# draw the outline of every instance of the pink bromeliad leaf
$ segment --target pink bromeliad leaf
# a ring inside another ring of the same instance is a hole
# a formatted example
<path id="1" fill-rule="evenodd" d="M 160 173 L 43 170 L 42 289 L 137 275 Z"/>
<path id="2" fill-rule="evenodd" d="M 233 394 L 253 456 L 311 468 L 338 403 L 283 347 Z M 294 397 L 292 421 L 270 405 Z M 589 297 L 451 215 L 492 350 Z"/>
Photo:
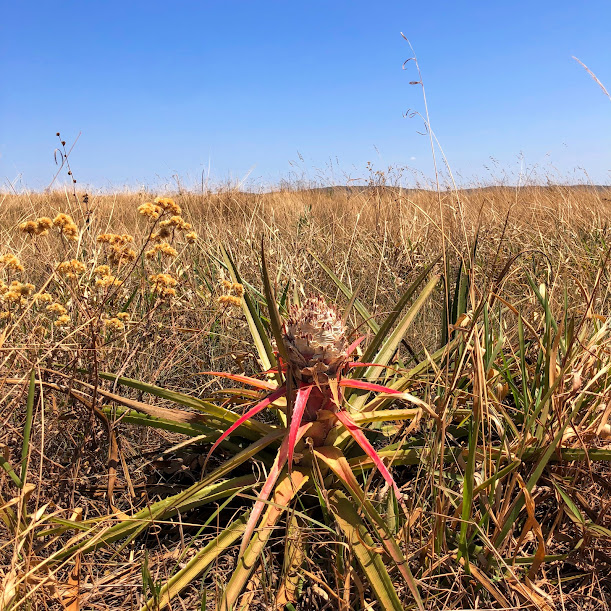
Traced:
<path id="1" fill-rule="evenodd" d="M 289 470 L 292 465 L 293 459 L 293 455 L 298 433 L 306 406 L 313 386 L 303 386 L 298 389 L 291 420 L 288 441 L 288 456 Z"/>
<path id="2" fill-rule="evenodd" d="M 238 558 L 242 556 L 246 549 L 268 499 L 287 460 L 290 446 L 288 437 L 284 438 L 275 460 L 271 468 L 251 513 L 244 532 Z M 307 424 L 300 427 L 296 432 L 296 438 L 295 443 L 303 436 L 309 425 Z"/>
<path id="3" fill-rule="evenodd" d="M 366 337 L 367 336 L 362 336 L 357 339 L 351 344 L 349 346 L 346 350 L 346 355 L 351 355 L 362 342 Z"/>
<path id="4" fill-rule="evenodd" d="M 335 415 L 346 428 L 350 434 L 374 463 L 387 483 L 392 487 L 398 500 L 402 500 L 402 495 L 392 476 L 384 463 L 364 434 L 346 411 L 338 411 Z"/>
<path id="5" fill-rule="evenodd" d="M 226 378 L 264 390 L 275 390 L 278 388 L 277 384 L 238 374 L 234 374 L 222 372 L 199 372 L 203 375 L 211 375 Z"/>
<path id="6" fill-rule="evenodd" d="M 222 441 L 226 438 L 244 422 L 252 417 L 267 407 L 276 400 L 286 395 L 286 387 L 282 386 L 249 410 L 237 420 L 225 431 L 222 434 L 215 442 L 209 452 L 207 459 L 214 451 Z"/>
<path id="7" fill-rule="evenodd" d="M 400 391 L 377 384 L 372 383 L 360 380 L 350 379 L 344 378 L 339 382 L 340 386 L 377 392 L 394 395 L 401 395 L 404 394 Z"/>

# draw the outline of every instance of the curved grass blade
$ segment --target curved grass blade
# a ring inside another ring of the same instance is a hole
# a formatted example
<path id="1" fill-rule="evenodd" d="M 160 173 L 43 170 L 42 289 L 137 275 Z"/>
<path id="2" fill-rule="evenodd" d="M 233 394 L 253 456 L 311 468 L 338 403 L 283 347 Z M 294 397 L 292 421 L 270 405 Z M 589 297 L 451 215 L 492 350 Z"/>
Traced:
<path id="1" fill-rule="evenodd" d="M 243 375 L 220 372 L 205 371 L 198 374 L 201 375 L 209 375 L 226 378 L 247 385 L 264 390 L 272 391 L 277 389 L 278 385 L 273 383 Z"/>
<path id="2" fill-rule="evenodd" d="M 33 416 L 33 411 L 35 395 L 35 385 L 36 381 L 35 374 L 35 369 L 33 368 L 30 375 L 28 393 L 26 405 L 26 419 L 24 427 L 21 460 L 21 476 L 20 478 L 22 486 L 25 485 L 27 473 L 29 452 L 29 447 Z"/>
<path id="3" fill-rule="evenodd" d="M 258 520 L 278 478 L 288 459 L 289 438 L 285 437 L 272 467 L 258 497 L 248 522 L 240 549 L 240 554 L 244 553 L 256 526 Z M 296 437 L 296 441 L 299 441 L 310 425 L 307 424 L 299 428 Z"/>
<path id="4" fill-rule="evenodd" d="M 412 322 L 435 288 L 439 280 L 439 275 L 434 275 L 429 281 L 407 312 L 390 335 L 382 342 L 379 350 L 374 357 L 366 354 L 363 359 L 379 365 L 388 365 L 392 357 L 399 346 Z M 373 379 L 379 376 L 379 368 L 371 367 L 365 371 L 364 377 L 369 380 Z"/>
<path id="5" fill-rule="evenodd" d="M 419 593 L 417 583 L 412 574 L 406 559 L 385 521 L 377 511 L 359 484 L 350 465 L 340 450 L 330 447 L 322 447 L 314 450 L 315 456 L 326 464 L 335 474 L 351 495 L 355 503 L 361 506 L 367 518 L 377 531 L 383 546 L 396 565 L 413 595 L 419 609 L 424 610 Z"/>
<path id="6" fill-rule="evenodd" d="M 175 391 L 168 390 L 157 386 L 129 378 L 120 377 L 110 373 L 100 373 L 100 378 L 115 381 L 119 384 L 130 387 L 196 410 L 203 413 L 203 416 L 181 412 L 192 421 L 199 419 L 206 425 L 211 426 L 209 419 L 220 421 L 220 423 L 231 424 L 235 423 L 239 418 L 238 414 L 209 402 Z M 268 434 L 271 430 L 269 426 L 253 420 L 249 420 L 242 425 L 252 436 L 253 432 L 257 437 Z M 145 404 L 98 389 L 99 393 L 120 403 L 138 410 L 141 407 L 154 408 Z M 155 410 L 163 410 L 164 416 L 171 419 L 171 411 L 164 408 L 155 408 Z"/>
<path id="7" fill-rule="evenodd" d="M 433 262 L 422 271 L 416 279 L 400 297 L 392 311 L 384 321 L 373 339 L 365 351 L 362 358 L 363 361 L 370 361 L 374 356 L 380 347 L 393 326 L 397 320 L 400 314 L 417 289 L 440 259 L 441 254 Z"/>
<path id="8" fill-rule="evenodd" d="M 279 354 L 285 363 L 289 363 L 289 356 L 284 345 L 282 329 L 282 323 L 270 281 L 265 255 L 264 243 L 262 238 L 261 245 L 262 278 L 265 295 L 270 318 L 270 323 Z"/>

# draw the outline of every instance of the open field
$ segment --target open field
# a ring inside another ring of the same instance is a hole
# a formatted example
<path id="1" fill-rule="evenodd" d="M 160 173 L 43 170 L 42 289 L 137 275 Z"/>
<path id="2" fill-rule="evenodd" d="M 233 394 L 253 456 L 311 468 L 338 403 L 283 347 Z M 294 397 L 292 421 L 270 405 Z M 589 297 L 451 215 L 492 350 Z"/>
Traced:
<path id="1" fill-rule="evenodd" d="M 205 194 L 179 193 L 152 203 L 157 194 L 87 195 L 65 192 L 0 196 L 0 609 L 418 609 L 609 609 L 611 605 L 611 330 L 610 309 L 611 189 L 576 187 L 489 188 L 455 192 L 408 191 L 384 187 L 247 194 L 231 190 Z M 278 374 L 272 341 L 291 306 L 318 294 L 336 306 L 348 328 L 347 342 L 365 337 L 349 358 L 341 372 L 298 377 L 297 386 L 224 438 L 206 462 L 211 445 L 250 407 L 281 388 L 293 369 Z M 302 382 L 313 379 L 306 392 L 329 397 L 344 383 L 334 408 L 326 407 L 289 441 L 291 414 L 299 412 Z M 257 504 L 264 481 L 277 469 L 273 492 Z M 263 513 L 248 545 L 248 519 L 260 509 Z M 345 411 L 359 427 L 353 435 L 341 415 Z M 230 379 L 201 372 L 235 373 Z M 330 422 L 322 437 L 315 426 Z"/>

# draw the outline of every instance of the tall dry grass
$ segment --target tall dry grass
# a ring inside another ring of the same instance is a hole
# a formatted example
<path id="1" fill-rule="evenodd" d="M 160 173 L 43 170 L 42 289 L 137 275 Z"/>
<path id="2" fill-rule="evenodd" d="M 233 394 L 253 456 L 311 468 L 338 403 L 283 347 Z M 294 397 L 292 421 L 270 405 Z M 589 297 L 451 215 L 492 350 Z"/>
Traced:
<path id="1" fill-rule="evenodd" d="M 205 398 L 217 388 L 197 373 L 209 369 L 251 373 L 258 371 L 257 356 L 240 310 L 219 302 L 225 276 L 219 245 L 229 249 L 245 283 L 260 291 L 260 246 L 263 239 L 278 293 L 322 294 L 342 307 L 349 302 L 313 257 L 318 257 L 354 292 L 379 322 L 426 265 L 444 254 L 438 268 L 445 276 L 447 291 L 441 284 L 410 329 L 403 346 L 409 358 L 420 361 L 442 345 L 447 317 L 443 303 L 453 291 L 459 265 L 471 275 L 471 310 L 479 297 L 492 290 L 535 330 L 550 328 L 530 281 L 541 287 L 559 324 L 562 315 L 580 320 L 605 320 L 610 309 L 608 255 L 610 246 L 611 190 L 582 187 L 500 187 L 440 192 L 380 186 L 369 187 L 292 190 L 255 194 L 230 189 L 201 195 L 187 192 L 173 196 L 199 237 L 195 244 L 177 243 L 178 256 L 169 260 L 143 260 L 135 268 L 125 267 L 126 291 L 91 305 L 86 281 L 77 286 L 57 279 L 57 264 L 77 257 L 91 270 L 107 261 L 96 236 L 109 233 L 133 235 L 135 251 L 146 247 L 151 225 L 136 209 L 154 194 L 87 195 L 62 192 L 3 195 L 0 201 L 0 254 L 16 254 L 26 269 L 20 278 L 40 290 L 46 285 L 71 313 L 72 326 L 60 331 L 42 309 L 25 308 L 0 326 L 0 445 L 9 464 L 20 465 L 28 387 L 8 382 L 28 378 L 31 369 L 48 373 L 49 386 L 35 406 L 27 466 L 28 491 L 16 491 L 7 470 L 0 470 L 0 505 L 13 509 L 14 516 L 3 521 L 0 583 L 17 583 L 31 608 L 70 608 L 60 586 L 78 592 L 80 608 L 134 608 L 146 599 L 141 573 L 146 548 L 155 579 L 164 580 L 184 545 L 183 527 L 155 531 L 114 555 L 108 550 L 80 559 L 82 586 L 70 581 L 71 564 L 47 573 L 32 569 L 62 544 L 61 535 L 41 547 L 32 539 L 38 509 L 67 519 L 74 512 L 93 518 L 111 511 L 130 514 L 173 487 L 179 488 L 198 478 L 202 451 L 174 452 L 184 438 L 177 432 L 116 425 L 114 437 L 92 410 L 63 391 L 78 376 L 92 384 L 101 370 Z M 546 565 L 541 608 L 609 608 L 611 542 L 601 537 L 594 556 L 587 556 L 583 540 L 567 561 Z M 432 559 L 420 576 L 430 608 L 470 608 L 486 604 L 502 608 L 486 588 L 440 550 L 421 547 L 418 557 Z M 567 467 L 575 482 L 575 495 L 591 495 L 590 518 L 609 528 L 608 461 Z M 33 239 L 18 229 L 23 222 L 43 216 L 53 218 L 60 212 L 70 214 L 81 231 L 79 243 L 70 243 L 53 233 Z M 320 575 L 313 566 L 303 608 L 337 608 L 332 595 L 321 594 Z M 176 299 L 165 300 L 150 295 L 152 273 L 172 273 L 178 280 Z M 90 325 L 93 312 L 108 319 L 125 310 L 130 318 L 121 331 Z M 536 603 L 508 585 L 503 594 L 519 607 L 534 608 Z M 519 346 L 516 321 L 504 329 L 511 347 Z M 423 500 L 419 511 L 429 512 L 428 528 L 442 517 Z M 192 609 L 199 592 L 195 586 L 184 594 L 183 605 Z M 230 560 L 226 558 L 214 568 L 219 589 Z M 548 490 L 541 490 L 540 512 L 551 511 Z M 362 330 L 365 322 L 353 310 L 349 322 Z M 560 539 L 569 548 L 577 543 L 566 531 Z M 426 541 L 425 522 L 418 523 L 420 541 Z M 17 528 L 11 521 L 26 517 L 31 521 Z M 576 577 L 559 586 L 560 574 Z M 104 382 L 104 390 L 118 392 L 117 386 Z M 439 374 L 431 388 L 448 378 Z M 606 449 L 602 437 L 595 442 Z M 22 576 L 31 573 L 31 584 Z"/>

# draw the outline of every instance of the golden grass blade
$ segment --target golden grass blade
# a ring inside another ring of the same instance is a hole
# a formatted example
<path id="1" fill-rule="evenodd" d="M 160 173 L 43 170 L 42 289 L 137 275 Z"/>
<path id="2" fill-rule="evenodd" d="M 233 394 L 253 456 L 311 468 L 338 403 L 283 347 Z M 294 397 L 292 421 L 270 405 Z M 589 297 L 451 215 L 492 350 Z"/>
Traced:
<path id="1" fill-rule="evenodd" d="M 373 590 L 380 606 L 385 611 L 403 611 L 405 608 L 400 599 L 389 576 L 388 571 L 382 560 L 381 555 L 375 551 L 376 545 L 363 522 L 356 511 L 353 503 L 340 490 L 335 490 L 329 496 L 329 504 L 335 520 L 346 538 L 351 549 L 355 555 Z"/>
<path id="2" fill-rule="evenodd" d="M 238 559 L 237 565 L 229 582 L 226 587 L 220 607 L 220 611 L 231 611 L 237 602 L 257 564 L 259 558 L 269 539 L 278 520 L 287 509 L 290 502 L 308 480 L 309 476 L 301 470 L 293 469 L 290 473 L 286 472 L 279 481 L 274 492 L 273 500 L 269 505 L 247 549 Z"/>

